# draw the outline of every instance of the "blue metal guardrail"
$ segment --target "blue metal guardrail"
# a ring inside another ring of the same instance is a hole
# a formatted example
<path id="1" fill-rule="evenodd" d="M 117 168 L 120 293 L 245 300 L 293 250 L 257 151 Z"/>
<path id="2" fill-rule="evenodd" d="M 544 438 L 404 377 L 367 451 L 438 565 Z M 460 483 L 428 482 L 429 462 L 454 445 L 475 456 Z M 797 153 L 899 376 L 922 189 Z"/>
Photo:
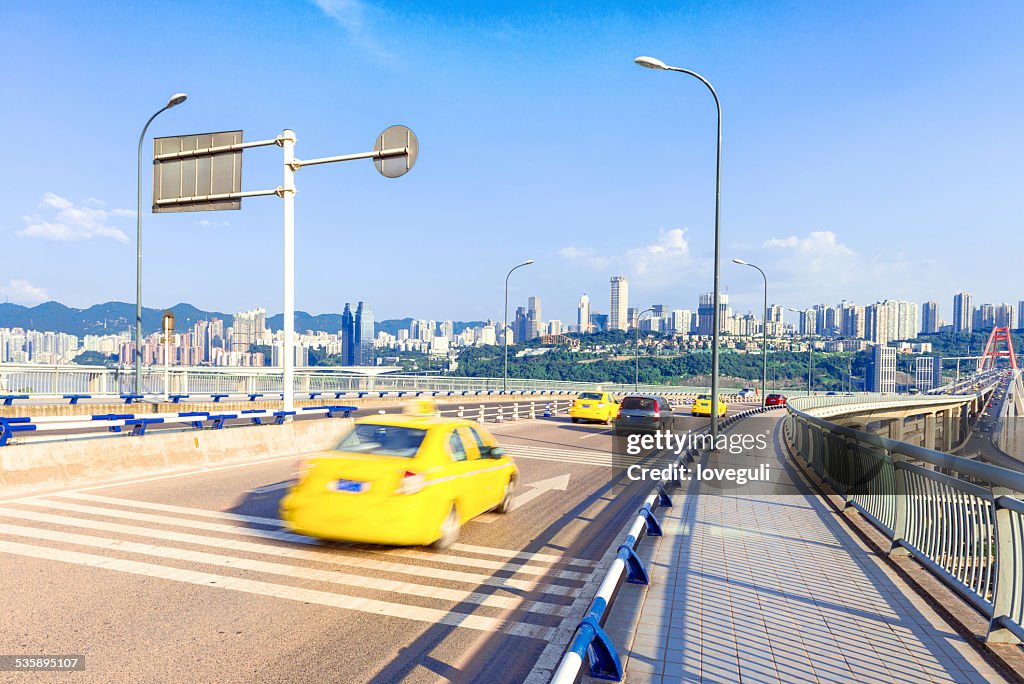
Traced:
<path id="1" fill-rule="evenodd" d="M 661 527 L 653 512 L 659 507 L 672 507 L 672 500 L 665 488 L 670 485 L 676 487 L 681 484 L 678 480 L 658 482 L 645 500 L 623 542 L 619 545 L 617 553 L 584 617 L 578 626 L 551 680 L 551 684 L 571 684 L 577 681 L 586 662 L 590 665 L 590 677 L 603 680 L 622 681 L 623 669 L 617 652 L 603 626 L 623 579 L 628 583 L 649 584 L 649 576 L 635 550 L 644 536 L 662 536 Z M 782 407 L 758 407 L 726 418 L 719 425 L 723 429 L 746 417 Z M 675 465 L 680 469 L 694 459 L 691 452 L 678 460 Z M 695 433 L 700 434 L 707 432 L 707 427 Z"/>
<path id="2" fill-rule="evenodd" d="M 90 416 L 14 417 L 0 417 L 0 447 L 7 446 L 11 438 L 20 433 L 37 433 L 53 431 L 103 431 L 119 433 L 129 428 L 133 436 L 144 436 L 148 426 L 162 424 L 179 424 L 197 429 L 222 429 L 226 421 L 239 419 L 248 420 L 251 424 L 260 425 L 265 420 L 281 425 L 288 416 L 321 414 L 325 417 L 348 417 L 360 407 L 353 406 L 319 406 L 302 408 L 292 411 L 265 409 L 220 412 L 199 411 L 157 414 L 98 414 Z"/>
<path id="3" fill-rule="evenodd" d="M 279 400 L 283 398 L 283 393 L 249 392 L 219 393 L 173 393 L 166 396 L 160 393 L 146 394 L 123 393 L 110 395 L 77 393 L 60 395 L 0 394 L 0 404 L 7 406 L 20 405 L 19 402 L 52 402 L 56 399 L 67 400 L 69 405 L 77 405 L 84 400 L 88 403 L 120 403 L 129 404 L 145 402 L 152 403 L 172 403 L 193 402 L 220 403 L 224 400 L 235 401 Z M 312 400 L 328 396 L 338 399 L 345 397 L 363 398 L 408 397 L 521 396 L 559 395 L 563 396 L 577 393 L 570 390 L 513 390 L 506 392 L 502 390 L 367 390 L 325 390 L 294 392 L 294 397 Z"/>

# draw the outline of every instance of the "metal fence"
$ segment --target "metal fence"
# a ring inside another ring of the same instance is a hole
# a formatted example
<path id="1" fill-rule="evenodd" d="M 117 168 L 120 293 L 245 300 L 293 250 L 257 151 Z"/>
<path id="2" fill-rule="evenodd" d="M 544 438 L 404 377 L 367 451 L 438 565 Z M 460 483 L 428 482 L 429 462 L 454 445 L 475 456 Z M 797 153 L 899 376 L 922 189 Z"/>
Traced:
<path id="1" fill-rule="evenodd" d="M 807 413 L 808 406 L 788 406 L 787 430 L 799 456 L 850 505 L 890 538 L 892 553 L 908 553 L 990 619 L 988 641 L 1013 643 L 1024 637 L 1024 474 L 844 427 Z"/>
<path id="2" fill-rule="evenodd" d="M 116 394 L 134 391 L 134 371 L 130 369 L 66 365 L 0 364 L 0 392 L 28 394 L 62 395 L 76 393 L 101 394 Z M 414 390 L 443 391 L 476 390 L 502 390 L 504 382 L 502 378 L 479 378 L 388 373 L 365 375 L 329 368 L 296 369 L 293 391 Z M 243 392 L 283 392 L 282 369 L 269 367 L 171 367 L 168 373 L 170 393 Z M 509 378 L 507 384 L 509 390 L 564 390 L 568 391 L 603 390 L 621 394 L 637 391 L 645 393 L 702 393 L 710 391 L 705 387 L 670 385 L 642 385 L 580 382 Z M 142 373 L 141 394 L 163 393 L 165 387 L 165 377 L 163 368 L 148 368 Z M 722 394 L 730 394 L 733 390 L 722 388 Z"/>

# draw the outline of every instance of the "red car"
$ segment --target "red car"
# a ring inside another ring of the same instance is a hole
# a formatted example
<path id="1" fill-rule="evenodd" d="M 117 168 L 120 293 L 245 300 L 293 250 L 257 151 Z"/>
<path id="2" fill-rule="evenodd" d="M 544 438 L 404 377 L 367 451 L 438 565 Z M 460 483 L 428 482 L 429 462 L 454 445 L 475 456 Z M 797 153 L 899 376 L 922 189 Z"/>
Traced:
<path id="1" fill-rule="evenodd" d="M 768 394 L 765 402 L 766 406 L 783 406 L 787 404 L 787 399 L 784 395 L 778 394 Z"/>

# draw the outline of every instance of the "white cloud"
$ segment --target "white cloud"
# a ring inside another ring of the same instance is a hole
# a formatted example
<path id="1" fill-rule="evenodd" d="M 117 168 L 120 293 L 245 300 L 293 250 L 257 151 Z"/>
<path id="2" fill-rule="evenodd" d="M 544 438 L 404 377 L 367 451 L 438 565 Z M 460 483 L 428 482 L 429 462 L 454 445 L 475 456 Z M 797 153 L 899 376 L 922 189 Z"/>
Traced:
<path id="1" fill-rule="evenodd" d="M 46 218 L 37 214 L 23 217 L 26 227 L 15 232 L 21 237 L 36 238 L 58 241 L 77 241 L 98 238 L 108 238 L 124 243 L 128 243 L 128 236 L 120 229 L 110 224 L 112 218 L 135 217 L 135 211 L 124 209 L 103 209 L 96 206 L 101 204 L 94 200 L 87 200 L 86 204 L 90 204 L 95 206 L 76 205 L 66 198 L 49 192 L 44 195 L 40 206 L 49 214 Z"/>
<path id="2" fill-rule="evenodd" d="M 25 280 L 21 279 L 12 279 L 5 285 L 0 286 L 0 298 L 14 303 L 28 306 L 32 306 L 50 300 L 50 296 L 45 289 L 37 287 Z"/>
<path id="3" fill-rule="evenodd" d="M 691 256 L 685 229 L 659 229 L 657 240 L 650 244 L 626 251 L 626 260 L 629 268 L 636 280 L 651 285 L 662 285 L 672 282 L 682 274 L 682 267 L 690 262 Z"/>
<path id="4" fill-rule="evenodd" d="M 206 219 L 202 219 L 198 221 L 198 225 L 205 228 L 214 228 L 227 227 L 230 225 L 230 221 L 214 221 Z"/>
<path id="5" fill-rule="evenodd" d="M 774 238 L 764 241 L 763 248 L 789 250 L 791 258 L 800 262 L 805 270 L 820 272 L 835 270 L 837 263 L 847 262 L 857 256 L 854 250 L 840 242 L 833 231 L 812 231 L 805 237 L 801 238 L 794 235 L 784 238 Z"/>
<path id="6" fill-rule="evenodd" d="M 596 252 L 593 248 L 568 246 L 559 250 L 559 255 L 565 258 L 572 260 L 593 256 Z"/>
<path id="7" fill-rule="evenodd" d="M 353 43 L 380 59 L 390 60 L 394 57 L 383 48 L 373 34 L 371 28 L 374 18 L 378 18 L 382 14 L 380 9 L 360 0 L 314 0 L 315 4 L 328 16 L 337 22 L 345 31 Z"/>

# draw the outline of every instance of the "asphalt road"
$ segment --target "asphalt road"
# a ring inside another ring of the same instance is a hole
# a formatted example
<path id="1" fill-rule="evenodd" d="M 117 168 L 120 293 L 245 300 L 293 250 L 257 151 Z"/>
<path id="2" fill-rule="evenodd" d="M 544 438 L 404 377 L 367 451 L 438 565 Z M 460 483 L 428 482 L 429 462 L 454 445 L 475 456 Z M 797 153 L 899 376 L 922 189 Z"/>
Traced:
<path id="1" fill-rule="evenodd" d="M 2 674 L 0 680 L 20 682 L 355 682 L 519 682 L 527 676 L 559 626 L 575 626 L 590 599 L 582 589 L 650 486 L 622 480 L 611 467 L 611 435 L 603 425 L 574 425 L 565 417 L 488 426 L 508 448 L 520 469 L 519 506 L 507 515 L 487 514 L 465 525 L 458 544 L 447 551 L 326 543 L 287 533 L 277 522 L 277 505 L 297 467 L 296 457 L 174 473 L 18 499 L 0 498 L 0 586 L 5 587 L 0 622 L 0 654 L 84 654 L 84 672 Z M 677 429 L 702 426 L 708 419 L 677 418 Z"/>

